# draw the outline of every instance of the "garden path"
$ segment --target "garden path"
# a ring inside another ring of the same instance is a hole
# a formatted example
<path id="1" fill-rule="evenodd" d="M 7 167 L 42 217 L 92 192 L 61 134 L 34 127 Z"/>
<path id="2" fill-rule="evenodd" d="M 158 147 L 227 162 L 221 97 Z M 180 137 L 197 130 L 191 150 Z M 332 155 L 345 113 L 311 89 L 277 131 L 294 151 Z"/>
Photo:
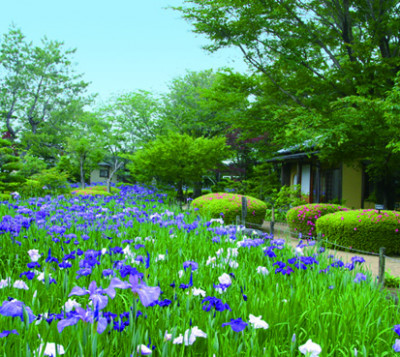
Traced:
<path id="1" fill-rule="evenodd" d="M 352 257 L 357 256 L 362 256 L 365 260 L 364 266 L 371 271 L 373 276 L 379 276 L 379 257 L 370 255 L 361 254 L 354 252 L 355 253 L 346 252 L 338 250 L 328 249 L 329 253 L 335 255 L 339 258 L 345 263 L 350 262 Z M 288 226 L 285 224 L 279 224 L 281 223 L 275 225 L 275 237 L 278 238 L 285 239 L 287 243 L 294 247 L 298 246 L 299 239 L 292 237 L 289 230 Z M 393 259 L 387 258 L 385 260 L 385 270 L 394 276 L 400 277 L 400 257 L 397 257 Z M 269 231 L 270 222 L 264 222 L 262 229 L 266 231 Z"/>

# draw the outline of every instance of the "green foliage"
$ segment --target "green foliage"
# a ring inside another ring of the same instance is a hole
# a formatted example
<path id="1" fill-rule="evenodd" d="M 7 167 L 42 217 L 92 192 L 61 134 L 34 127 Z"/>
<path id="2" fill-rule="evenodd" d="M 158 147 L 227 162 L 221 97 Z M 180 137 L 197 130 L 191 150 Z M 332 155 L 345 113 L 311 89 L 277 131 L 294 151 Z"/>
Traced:
<path id="1" fill-rule="evenodd" d="M 20 191 L 21 195 L 28 197 L 39 196 L 43 196 L 49 194 L 56 195 L 70 192 L 69 191 L 68 174 L 60 172 L 57 168 L 50 168 L 33 175 L 28 179 L 26 181 L 22 187 L 21 185 Z"/>
<path id="2" fill-rule="evenodd" d="M 17 137 L 25 149 L 31 149 L 37 156 L 54 158 L 65 139 L 65 128 L 73 117 L 70 108 L 74 101 L 79 101 L 82 106 L 90 101 L 84 98 L 84 93 L 88 84 L 82 81 L 81 76 L 74 73 L 72 57 L 75 50 L 65 49 L 64 44 L 58 41 L 52 41 L 46 38 L 42 39 L 40 46 L 36 46 L 26 40 L 20 29 L 12 27 L 2 38 L 0 49 L 0 64 L 2 69 L 0 79 L 0 111 L 8 132 L 14 141 Z"/>
<path id="3" fill-rule="evenodd" d="M 274 205 L 275 209 L 288 209 L 292 207 L 300 206 L 306 204 L 305 198 L 301 192 L 301 185 L 293 185 L 289 186 L 282 186 L 279 190 L 273 189 L 272 193 L 268 196 L 266 200 Z"/>
<path id="4" fill-rule="evenodd" d="M 199 209 L 199 214 L 207 214 L 214 218 L 223 218 L 226 224 L 236 223 L 236 217 L 241 215 L 242 195 L 227 193 L 212 193 L 199 197 L 192 201 L 192 206 Z M 253 197 L 247 196 L 247 210 L 246 223 L 253 223 L 260 226 L 263 223 L 267 207 L 265 203 Z"/>
<path id="5" fill-rule="evenodd" d="M 58 171 L 59 171 L 68 175 L 69 181 L 74 182 L 79 182 L 80 180 L 80 169 L 76 162 L 73 158 L 68 155 L 64 155 L 59 158 L 59 159 L 56 166 Z M 89 173 L 85 171 L 85 181 L 89 179 Z"/>
<path id="6" fill-rule="evenodd" d="M 212 86 L 218 76 L 211 69 L 199 72 L 190 71 L 184 76 L 175 78 L 169 86 L 169 92 L 163 96 L 163 102 L 162 119 L 167 130 L 177 131 L 182 134 L 188 134 L 194 137 L 213 137 L 223 134 L 223 131 L 227 126 L 226 122 L 220 119 L 218 114 L 225 112 L 222 110 L 216 111 L 211 100 L 205 94 Z"/>
<path id="7" fill-rule="evenodd" d="M 0 193 L 9 193 L 18 190 L 18 188 L 25 180 L 23 176 L 20 173 L 22 166 L 20 159 L 16 153 L 10 141 L 0 138 Z"/>
<path id="8" fill-rule="evenodd" d="M 144 91 L 137 91 L 123 94 L 111 99 L 110 102 L 99 110 L 99 115 L 111 124 L 110 132 L 118 141 L 121 148 L 126 152 L 132 152 L 142 144 L 155 139 L 157 135 L 161 132 L 163 125 L 160 119 L 160 114 L 161 108 L 159 100 L 154 97 L 150 92 Z"/>
<path id="9" fill-rule="evenodd" d="M 201 137 L 199 138 L 194 138 L 186 134 L 170 133 L 166 136 L 160 136 L 154 141 L 147 144 L 133 155 L 126 155 L 126 158 L 130 159 L 131 163 L 127 165 L 133 176 L 137 178 L 139 182 L 149 182 L 154 178 L 164 183 L 174 183 L 178 190 L 178 198 L 183 198 L 183 185 L 186 184 L 202 181 L 202 177 L 209 171 L 213 169 L 224 159 L 228 156 L 228 147 L 226 146 L 224 138 L 217 138 L 209 139 Z"/>
<path id="10" fill-rule="evenodd" d="M 226 47 L 236 47 L 242 52 L 254 75 L 242 78 L 233 74 L 226 76 L 224 84 L 214 88 L 220 94 L 237 92 L 246 95 L 252 94 L 253 98 L 244 115 L 228 119 L 234 126 L 239 127 L 249 136 L 267 132 L 269 141 L 267 147 L 278 145 L 286 147 L 316 138 L 316 148 L 323 159 L 329 162 L 360 160 L 366 162 L 368 170 L 380 186 L 385 186 L 384 199 L 392 206 L 391 198 L 395 182 L 399 180 L 400 174 L 397 164 L 400 159 L 399 80 L 400 56 L 400 30 L 398 1 L 325 1 L 269 0 L 248 2 L 225 0 L 206 1 L 200 0 L 187 0 L 182 6 L 174 8 L 193 24 L 193 31 L 206 36 L 210 40 L 206 50 L 213 52 Z M 232 90 L 227 90 L 230 83 Z"/>
<path id="11" fill-rule="evenodd" d="M 32 153 L 27 153 L 22 159 L 22 166 L 20 172 L 25 178 L 29 178 L 29 177 L 39 173 L 47 168 L 47 166 L 43 159 L 40 158 L 31 154 Z"/>
<path id="12" fill-rule="evenodd" d="M 392 275 L 391 275 L 390 271 L 385 271 L 385 276 L 384 283 L 385 287 L 398 288 L 400 287 L 400 277 Z"/>
<path id="13" fill-rule="evenodd" d="M 348 211 L 349 209 L 345 207 L 339 205 L 329 204 L 322 204 L 307 204 L 291 208 L 286 214 L 287 222 L 289 226 L 291 231 L 297 234 L 302 233 L 300 234 L 307 235 L 304 237 L 315 237 L 317 232 L 316 229 L 316 223 L 321 217 L 333 212 L 342 211 Z"/>
<path id="14" fill-rule="evenodd" d="M 330 214 L 318 219 L 316 223 L 316 232 L 321 235 L 327 240 L 340 245 L 375 253 L 379 252 L 380 247 L 386 247 L 386 254 L 400 254 L 400 213 L 395 211 L 383 211 L 379 212 L 371 209 L 372 210 L 355 210 Z"/>

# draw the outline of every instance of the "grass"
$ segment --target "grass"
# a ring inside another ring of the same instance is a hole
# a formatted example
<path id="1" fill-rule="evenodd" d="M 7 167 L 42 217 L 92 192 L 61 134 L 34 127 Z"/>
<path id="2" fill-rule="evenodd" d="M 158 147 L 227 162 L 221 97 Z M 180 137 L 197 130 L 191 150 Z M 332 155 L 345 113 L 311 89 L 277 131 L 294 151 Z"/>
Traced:
<path id="1" fill-rule="evenodd" d="M 291 247 L 269 237 L 262 241 L 252 241 L 253 247 L 239 247 L 238 243 L 246 238 L 235 228 L 226 229 L 219 223 L 198 215 L 197 211 L 182 212 L 165 204 L 167 197 L 152 190 L 134 186 L 114 196 L 89 196 L 38 198 L 0 206 L 0 245 L 0 273 L 3 280 L 10 279 L 10 284 L 0 289 L 0 302 L 4 303 L 11 298 L 21 301 L 31 309 L 37 320 L 31 323 L 20 318 L 0 315 L 1 331 L 15 329 L 18 333 L 0 339 L 0 356 L 33 356 L 41 344 L 52 343 L 63 346 L 67 356 L 137 356 L 137 349 L 141 344 L 153 346 L 152 356 L 300 356 L 299 347 L 309 339 L 322 346 L 321 356 L 353 356 L 356 348 L 359 356 L 391 356 L 396 335 L 392 329 L 397 322 L 398 306 L 379 289 L 376 282 L 360 263 L 352 270 L 338 266 L 336 259 L 320 251 L 320 246 L 304 246 L 303 254 L 319 262 L 296 267 L 295 254 Z M 134 268 L 144 275 L 144 282 L 149 286 L 159 286 L 162 292 L 158 300 L 166 304 L 146 307 L 130 289 L 115 289 L 116 294 L 98 314 L 108 319 L 106 330 L 102 334 L 97 333 L 98 322 L 80 321 L 59 333 L 56 325 L 69 316 L 64 307 L 68 299 L 73 299 L 85 309 L 93 310 L 88 295 L 67 297 L 75 286 L 87 288 L 94 281 L 105 289 L 110 285 L 111 276 L 104 276 L 103 271 L 113 272 L 117 278 L 127 282 L 130 275 L 123 277 L 123 273 Z M 192 345 L 174 344 L 173 340 L 195 326 L 207 333 L 207 338 L 198 337 Z M 222 311 L 202 309 L 206 304 L 194 288 L 203 289 L 206 296 L 218 298 L 231 308 Z M 269 329 L 256 329 L 249 321 L 249 314 L 262 317 L 269 325 Z M 239 318 L 248 324 L 242 332 L 235 332 L 223 324 Z M 222 294 L 215 287 L 223 274 L 229 274 L 232 283 Z M 29 269 L 26 265 L 32 261 L 27 252 L 33 249 L 40 251 L 39 267 Z M 279 262 L 294 269 L 290 275 L 276 272 Z M 199 269 L 183 268 L 183 262 L 196 261 Z M 25 281 L 28 290 L 12 287 L 17 280 Z M 91 267 L 90 275 L 79 276 L 78 271 Z M 365 274 L 366 280 L 354 282 L 357 273 Z M 266 268 L 270 274 L 263 275 L 256 270 L 260 266 Z M 28 271 L 36 273 L 32 280 L 21 274 Z M 193 285 L 186 289 L 180 288 L 181 284 L 190 285 L 191 273 Z M 69 262 L 71 267 L 59 268 L 62 262 Z M 165 332 L 172 334 L 171 340 L 165 340 Z M 266 256 L 265 251 L 273 252 L 277 257 Z"/>

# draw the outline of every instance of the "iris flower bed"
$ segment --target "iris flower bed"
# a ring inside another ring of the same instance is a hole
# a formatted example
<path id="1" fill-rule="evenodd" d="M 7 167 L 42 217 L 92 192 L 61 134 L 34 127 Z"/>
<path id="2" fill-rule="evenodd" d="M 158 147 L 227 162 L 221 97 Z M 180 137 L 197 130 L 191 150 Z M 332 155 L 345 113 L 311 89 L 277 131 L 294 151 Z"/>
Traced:
<path id="1" fill-rule="evenodd" d="M 378 289 L 376 279 L 363 269 L 363 258 L 357 257 L 348 265 L 327 254 L 313 242 L 303 242 L 294 250 L 282 240 L 267 236 L 245 236 L 240 227 L 223 225 L 222 220 L 199 217 L 196 210 L 182 213 L 165 205 L 166 196 L 151 189 L 135 186 L 123 189 L 115 196 L 44 197 L 22 201 L 4 202 L 0 207 L 0 355 L 9 356 L 131 356 L 142 355 L 167 356 L 386 356 L 400 350 L 398 307 Z"/>

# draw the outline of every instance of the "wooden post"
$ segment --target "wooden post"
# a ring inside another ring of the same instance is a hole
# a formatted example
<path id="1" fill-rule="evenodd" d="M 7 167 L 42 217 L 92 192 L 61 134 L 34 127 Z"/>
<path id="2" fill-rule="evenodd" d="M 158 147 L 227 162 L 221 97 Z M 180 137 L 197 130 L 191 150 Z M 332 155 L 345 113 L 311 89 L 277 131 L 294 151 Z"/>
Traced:
<path id="1" fill-rule="evenodd" d="M 385 247 L 381 247 L 379 250 L 379 283 L 383 288 L 385 276 L 385 254 L 384 256 L 385 251 Z"/>
<path id="2" fill-rule="evenodd" d="M 271 209 L 271 213 L 270 230 L 270 235 L 274 235 L 275 216 L 274 205 L 272 205 Z"/>
<path id="3" fill-rule="evenodd" d="M 247 214 L 247 198 L 244 196 L 242 196 L 242 205 L 241 218 L 242 222 L 241 222 L 244 227 L 245 225 L 245 221 Z"/>

